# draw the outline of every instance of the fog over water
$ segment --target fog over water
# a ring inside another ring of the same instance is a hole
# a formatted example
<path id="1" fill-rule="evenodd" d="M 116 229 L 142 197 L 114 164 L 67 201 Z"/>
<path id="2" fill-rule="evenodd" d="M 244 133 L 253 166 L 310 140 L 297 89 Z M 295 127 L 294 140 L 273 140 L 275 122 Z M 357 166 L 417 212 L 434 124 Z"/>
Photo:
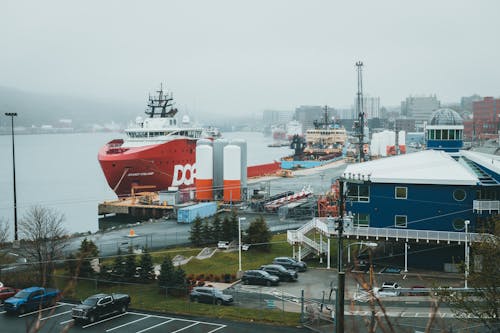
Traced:
<path id="1" fill-rule="evenodd" d="M 483 96 L 497 96 L 500 91 L 500 66 L 494 65 L 500 57 L 500 45 L 498 41 L 500 2 L 492 0 L 465 1 L 445 0 L 400 1 L 392 0 L 347 2 L 326 0 L 310 1 L 286 0 L 264 1 L 201 0 L 173 1 L 152 0 L 140 1 L 115 0 L 105 1 L 92 0 L 79 2 L 61 0 L 33 1 L 6 0 L 0 3 L 0 38 L 2 45 L 0 56 L 0 85 L 59 95 L 83 96 L 99 100 L 129 102 L 142 109 L 145 94 L 164 82 L 172 90 L 179 105 L 195 112 L 218 113 L 233 117 L 260 112 L 265 109 L 291 110 L 300 105 L 331 105 L 335 107 L 348 107 L 353 104 L 356 90 L 355 61 L 364 61 L 364 93 L 380 97 L 381 105 L 398 105 L 409 94 L 436 94 L 442 102 L 459 101 L 461 97 L 477 93 Z"/>
<path id="2" fill-rule="evenodd" d="M 74 134 L 16 135 L 15 139 L 16 159 L 16 178 L 18 213 L 18 220 L 22 218 L 23 214 L 30 206 L 39 205 L 56 209 L 66 216 L 65 228 L 71 232 L 97 231 L 98 227 L 97 218 L 97 206 L 99 202 L 116 198 L 115 194 L 109 187 L 105 179 L 97 159 L 98 150 L 107 142 L 115 138 L 124 137 L 122 133 L 84 133 Z M 13 226 L 13 194 L 11 136 L 3 134 L 0 138 L 0 218 L 9 219 L 9 225 Z M 226 139 L 242 138 L 247 140 L 249 165 L 267 163 L 282 156 L 289 154 L 291 150 L 285 147 L 279 148 L 270 148 L 266 146 L 273 140 L 256 132 L 231 132 L 223 134 Z"/>

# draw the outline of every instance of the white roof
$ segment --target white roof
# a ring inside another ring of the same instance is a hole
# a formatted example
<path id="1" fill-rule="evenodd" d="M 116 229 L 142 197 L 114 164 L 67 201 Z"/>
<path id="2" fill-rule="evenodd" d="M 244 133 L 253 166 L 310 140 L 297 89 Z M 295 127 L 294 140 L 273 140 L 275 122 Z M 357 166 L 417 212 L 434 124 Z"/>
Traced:
<path id="1" fill-rule="evenodd" d="M 460 154 L 476 163 L 485 167 L 493 171 L 498 174 L 500 174 L 500 156 L 473 151 L 460 150 Z"/>
<path id="2" fill-rule="evenodd" d="M 348 165 L 344 172 L 343 176 L 348 179 L 351 178 L 370 180 L 377 183 L 397 183 L 420 184 L 461 185 L 476 185 L 480 180 L 466 168 L 460 164 L 445 152 L 434 150 L 425 150 L 419 152 L 389 157 L 361 163 Z"/>

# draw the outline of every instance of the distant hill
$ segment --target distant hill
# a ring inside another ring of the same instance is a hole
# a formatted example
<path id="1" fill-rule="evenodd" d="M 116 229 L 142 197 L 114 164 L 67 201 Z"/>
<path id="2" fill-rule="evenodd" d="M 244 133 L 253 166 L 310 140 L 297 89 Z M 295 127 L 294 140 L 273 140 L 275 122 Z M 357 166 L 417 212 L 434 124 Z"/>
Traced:
<path id="1" fill-rule="evenodd" d="M 94 101 L 89 99 L 67 96 L 60 96 L 45 94 L 40 94 L 7 87 L 0 86 L 0 126 L 7 126 L 8 119 L 2 115 L 6 112 L 17 112 L 16 126 L 38 126 L 46 124 L 56 124 L 61 119 L 71 119 L 73 122 L 73 127 L 78 128 L 84 127 L 90 124 L 101 124 L 108 123 L 112 121 L 119 123 L 126 124 L 144 111 L 140 106 L 127 104 L 123 103 Z"/>

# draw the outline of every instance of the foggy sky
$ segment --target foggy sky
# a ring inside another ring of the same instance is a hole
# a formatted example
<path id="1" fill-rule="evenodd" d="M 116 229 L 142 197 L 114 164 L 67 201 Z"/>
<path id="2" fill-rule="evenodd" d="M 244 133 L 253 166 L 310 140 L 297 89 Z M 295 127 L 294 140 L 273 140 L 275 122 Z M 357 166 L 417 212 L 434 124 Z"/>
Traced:
<path id="1" fill-rule="evenodd" d="M 460 97 L 477 93 L 483 96 L 500 96 L 500 45 L 498 41 L 500 1 L 333 1 L 293 0 L 163 1 L 38 1 L 0 0 L 0 85 L 13 87 L 35 92 L 80 96 L 102 100 L 119 100 L 144 106 L 146 93 L 154 91 L 162 81 L 172 90 L 178 107 L 227 114 L 252 114 L 266 109 L 293 110 L 296 106 L 326 104 L 338 107 L 348 107 L 353 103 L 356 91 L 355 61 L 364 61 L 364 92 L 373 96 L 380 96 L 381 105 L 398 105 L 409 94 L 435 94 L 443 102 L 459 101 Z"/>

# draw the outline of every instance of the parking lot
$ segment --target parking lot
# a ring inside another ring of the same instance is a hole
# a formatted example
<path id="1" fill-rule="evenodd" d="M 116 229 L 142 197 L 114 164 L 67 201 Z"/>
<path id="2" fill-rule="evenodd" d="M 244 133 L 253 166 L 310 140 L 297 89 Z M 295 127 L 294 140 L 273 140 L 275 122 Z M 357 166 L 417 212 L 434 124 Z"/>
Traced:
<path id="1" fill-rule="evenodd" d="M 68 329 L 71 332 L 83 331 L 88 332 L 133 332 L 137 333 L 144 332 L 171 332 L 196 333 L 229 332 L 229 330 L 224 330 L 227 325 L 205 321 L 192 320 L 167 316 L 130 311 L 125 313 L 108 317 L 91 324 L 80 324 L 76 325 L 71 317 L 71 309 L 76 305 L 67 303 L 58 303 L 56 306 L 29 313 L 22 315 L 16 315 L 5 313 L 2 309 L 0 312 L 0 326 L 4 332 L 21 332 L 25 331 L 36 332 L 62 332 Z M 33 328 L 30 330 L 26 329 L 28 325 Z M 38 330 L 34 328 L 38 326 Z"/>

